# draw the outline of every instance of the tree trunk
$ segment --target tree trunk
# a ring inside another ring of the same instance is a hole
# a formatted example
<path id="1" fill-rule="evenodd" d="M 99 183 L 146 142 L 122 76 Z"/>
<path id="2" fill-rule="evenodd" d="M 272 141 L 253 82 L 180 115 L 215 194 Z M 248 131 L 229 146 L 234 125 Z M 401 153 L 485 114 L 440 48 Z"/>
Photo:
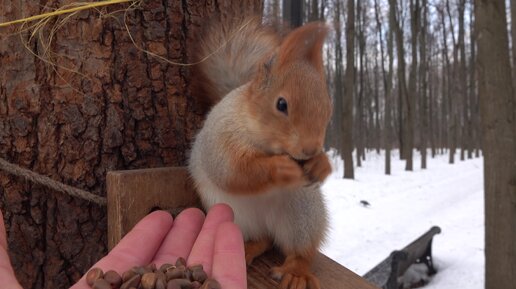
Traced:
<path id="1" fill-rule="evenodd" d="M 485 242 L 486 258 L 486 289 L 512 289 L 516 283 L 516 238 L 516 226 L 514 222 L 516 218 L 516 98 L 512 84 L 509 50 L 505 0 L 477 0 L 475 9 L 476 29 L 478 38 L 478 76 L 482 133 L 482 145 L 484 153 L 485 219 L 486 238 Z"/>
<path id="2" fill-rule="evenodd" d="M 470 68 L 470 101 L 472 109 L 472 116 L 473 138 L 474 142 L 473 143 L 475 153 L 475 157 L 479 158 L 480 142 L 481 137 L 480 134 L 480 123 L 479 100 L 478 92 L 477 88 L 478 84 L 476 80 L 476 46 L 476 29 L 474 24 L 475 20 L 474 11 L 476 6 L 474 4 L 470 12 L 470 49 L 471 53 L 470 60 L 471 61 Z"/>
<path id="3" fill-rule="evenodd" d="M 511 32 L 512 46 L 511 44 L 512 52 L 512 78 L 513 84 L 516 84 L 516 32 L 516 0 L 511 0 L 510 3 L 511 26 Z"/>
<path id="4" fill-rule="evenodd" d="M 304 15 L 303 11 L 304 1 L 287 0 L 283 0 L 283 18 L 285 22 L 289 23 L 291 27 L 298 27 L 302 25 L 303 23 Z"/>
<path id="5" fill-rule="evenodd" d="M 352 153 L 353 147 L 353 102 L 355 70 L 354 57 L 354 44 L 355 22 L 355 9 L 354 0 L 348 0 L 347 10 L 346 31 L 346 69 L 344 79 L 344 95 L 343 104 L 342 127 L 343 136 L 342 143 L 342 152 L 344 160 L 344 178 L 353 179 L 354 177 L 354 173 Z"/>
<path id="6" fill-rule="evenodd" d="M 440 103 L 441 107 L 441 115 L 439 120 L 440 134 L 440 147 L 442 152 L 444 147 L 446 147 L 449 142 L 448 139 L 449 132 L 448 131 L 449 124 L 447 120 L 448 120 L 448 97 L 449 88 L 448 90 L 449 72 L 449 61 L 442 61 L 444 62 L 441 69 L 441 84 L 442 82 L 441 91 L 441 99 Z M 445 56 L 442 58 L 447 60 L 447 52 L 444 46 L 442 54 Z M 444 34 L 444 28 L 443 31 Z"/>
<path id="7" fill-rule="evenodd" d="M 319 1 L 317 0 L 310 0 L 309 2 L 310 4 L 309 21 L 313 21 L 322 20 L 322 18 L 320 18 L 319 7 Z"/>
<path id="8" fill-rule="evenodd" d="M 365 112 L 366 108 L 365 99 L 365 72 L 366 66 L 364 65 L 365 59 L 365 40 L 362 3 L 361 1 L 357 1 L 356 8 L 358 28 L 358 55 L 359 59 L 358 76 L 358 83 L 357 87 L 358 89 L 356 113 L 356 160 L 357 167 L 361 167 L 362 159 L 364 155 L 365 138 L 366 130 L 364 127 L 366 120 Z"/>
<path id="9" fill-rule="evenodd" d="M 471 7 L 469 12 L 470 14 L 470 52 L 468 72 L 468 82 L 469 84 L 467 93 L 469 100 L 468 100 L 470 108 L 470 115 L 468 119 L 469 133 L 468 153 L 468 157 L 470 160 L 473 156 L 473 152 L 478 146 L 478 136 L 479 132 L 478 127 L 476 124 L 476 120 L 479 114 L 478 109 L 477 101 L 475 71 L 476 71 L 475 62 L 476 55 L 475 49 L 476 49 L 474 24 L 473 7 Z"/>
<path id="10" fill-rule="evenodd" d="M 280 12 L 281 14 L 280 5 L 280 1 L 282 0 L 270 0 L 266 6 L 265 11 L 266 9 L 265 14 L 266 16 L 270 17 L 270 18 L 273 24 L 281 18 Z"/>
<path id="11" fill-rule="evenodd" d="M 373 137 L 374 139 L 372 144 L 376 150 L 377 154 L 380 154 L 381 141 L 380 126 L 380 114 L 379 91 L 379 79 L 378 54 L 378 50 L 375 49 L 375 54 L 374 56 L 375 64 L 373 72 L 374 80 L 374 118 L 374 133 Z"/>
<path id="12" fill-rule="evenodd" d="M 324 20 L 326 19 L 326 15 L 325 17 L 327 3 L 325 3 L 329 0 L 320 0 L 319 17 L 318 19 L 320 20 Z"/>
<path id="13" fill-rule="evenodd" d="M 458 35 L 458 48 L 460 52 L 460 58 L 458 76 L 458 82 L 460 93 L 461 107 L 462 109 L 460 125 L 461 145 L 461 152 L 460 157 L 462 161 L 465 160 L 466 151 L 468 150 L 468 145 L 471 141 L 469 137 L 470 129 L 469 125 L 468 109 L 469 107 L 467 89 L 467 73 L 466 62 L 465 39 L 465 27 L 464 20 L 465 8 L 466 0 L 459 0 L 458 7 L 458 24 L 459 28 Z"/>
<path id="14" fill-rule="evenodd" d="M 428 133 L 431 150 L 431 157 L 434 158 L 436 154 L 436 138 L 437 140 L 436 134 L 438 131 L 436 123 L 437 115 L 437 109 L 434 105 L 436 97 L 436 93 L 438 90 L 438 81 L 436 81 L 436 70 L 434 70 L 433 65 L 435 65 L 433 58 L 434 53 L 433 49 L 433 45 L 434 41 L 429 42 L 430 49 L 429 66 L 429 72 L 428 81 L 429 79 L 428 88 L 429 86 L 428 95 L 428 119 L 429 129 Z"/>
<path id="15" fill-rule="evenodd" d="M 442 51 L 444 62 L 442 76 L 444 84 L 442 88 L 443 93 L 441 105 L 442 105 L 442 127 L 445 141 L 449 150 L 449 163 L 454 164 L 455 144 L 455 114 L 453 110 L 453 94 L 455 82 L 453 79 L 453 71 L 448 54 L 447 34 L 444 8 L 440 8 L 439 11 L 442 29 L 443 51 Z M 454 31 L 451 27 L 450 31 Z M 443 71 L 445 67 L 446 73 Z"/>
<path id="16" fill-rule="evenodd" d="M 121 23 L 110 17 L 102 17 L 94 10 L 77 13 L 53 35 L 53 41 L 49 48 L 52 55 L 43 55 L 52 24 L 45 28 L 43 37 L 28 44 L 41 58 L 35 57 L 22 44 L 18 35 L 10 37 L 4 35 L 17 32 L 14 26 L 0 30 L 0 62 L 2 66 L 0 76 L 0 156 L 11 162 L 70 185 L 105 196 L 105 172 L 113 170 L 185 165 L 189 146 L 203 116 L 193 98 L 189 97 L 189 70 L 185 66 L 170 65 L 142 52 L 133 45 L 123 24 L 123 13 L 114 14 Z M 106 208 L 61 194 L 0 171 L 0 207 L 5 213 L 11 259 L 19 280 L 24 288 L 68 288 L 81 277 L 90 266 L 107 252 L 107 239 Z M 127 13 L 127 25 L 136 43 L 143 48 L 177 62 L 189 62 L 189 50 L 195 49 L 195 38 L 201 25 L 208 18 L 220 18 L 223 22 L 238 16 L 261 13 L 262 3 L 256 0 L 232 1 L 213 1 L 144 1 L 141 8 Z M 70 1 L 19 1 L 5 0 L 0 11 L 0 19 L 12 20 L 49 11 L 45 7 L 59 7 Z M 123 3 L 104 10 L 108 12 L 128 8 Z M 23 33 L 22 39 L 28 42 L 28 35 Z M 57 64 L 52 66 L 42 58 Z"/>
<path id="17" fill-rule="evenodd" d="M 375 16 L 378 28 L 378 34 L 381 56 L 381 62 L 382 76 L 384 91 L 384 100 L 385 104 L 384 109 L 384 134 L 383 145 L 385 149 L 385 174 L 390 175 L 391 173 L 391 114 L 392 82 L 393 60 L 393 35 L 392 31 L 393 19 L 391 14 L 389 12 L 389 31 L 387 43 L 387 47 L 389 60 L 389 71 L 386 73 L 385 64 L 385 56 L 383 42 L 383 33 L 382 22 L 380 18 L 380 9 L 378 0 L 374 0 L 375 10 Z"/>
<path id="18" fill-rule="evenodd" d="M 399 20 L 396 15 L 397 7 L 397 0 L 389 0 L 390 13 L 394 20 L 394 32 L 396 39 L 398 66 L 398 88 L 399 94 L 398 113 L 399 117 L 398 121 L 399 125 L 400 153 L 400 159 L 406 159 L 407 151 L 408 151 L 406 141 L 406 130 L 407 104 L 407 100 L 409 96 L 407 89 L 405 69 L 406 71 L 406 66 L 404 54 L 404 42 L 403 31 Z"/>
<path id="19" fill-rule="evenodd" d="M 452 37 L 453 53 L 453 64 L 451 68 L 451 75 L 448 80 L 448 103 L 449 125 L 449 163 L 452 164 L 455 162 L 455 154 L 457 146 L 458 122 L 457 97 L 460 92 L 458 74 L 459 65 L 458 52 L 458 46 L 456 42 L 454 25 L 453 24 L 449 0 L 446 0 L 446 6 L 447 14 L 449 19 L 451 36 Z"/>
<path id="20" fill-rule="evenodd" d="M 405 151 L 406 163 L 405 170 L 409 171 L 413 170 L 414 122 L 414 117 L 415 101 L 418 95 L 417 82 L 418 57 L 417 54 L 417 40 L 419 29 L 419 0 L 410 0 L 411 24 L 411 39 L 412 59 L 412 63 L 410 67 L 409 80 L 409 88 L 408 94 L 406 94 L 404 110 L 405 110 L 406 123 L 405 146 Z"/>
<path id="21" fill-rule="evenodd" d="M 420 52 L 421 63 L 420 64 L 420 81 L 421 85 L 420 92 L 420 113 L 419 113 L 421 121 L 420 138 L 421 166 L 422 170 L 427 168 L 427 150 L 428 128 L 428 105 L 427 90 L 428 84 L 427 79 L 427 75 L 429 75 L 426 56 L 427 54 L 426 52 L 427 48 L 426 44 L 427 24 L 427 0 L 422 0 L 421 9 L 421 21 Z"/>
<path id="22" fill-rule="evenodd" d="M 334 102 L 334 112 L 332 115 L 332 121 L 331 126 L 333 133 L 333 145 L 338 148 L 343 158 L 344 157 L 343 144 L 343 124 L 342 120 L 343 110 L 344 89 L 343 84 L 344 79 L 343 66 L 342 38 L 341 21 L 341 4 L 338 0 L 335 4 L 335 10 L 333 10 L 333 14 L 335 35 L 335 42 L 333 46 L 334 50 L 333 53 L 326 54 L 329 56 L 333 54 L 334 60 L 334 64 L 328 66 L 334 66 L 335 68 L 333 72 Z"/>

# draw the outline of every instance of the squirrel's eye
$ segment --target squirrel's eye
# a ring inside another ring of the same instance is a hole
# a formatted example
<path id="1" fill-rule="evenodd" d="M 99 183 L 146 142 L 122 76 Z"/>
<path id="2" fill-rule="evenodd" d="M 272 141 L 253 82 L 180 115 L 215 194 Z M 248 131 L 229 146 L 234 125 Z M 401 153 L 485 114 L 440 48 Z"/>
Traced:
<path id="1" fill-rule="evenodd" d="M 286 114 L 288 113 L 288 108 L 287 101 L 282 97 L 280 97 L 277 102 L 277 104 L 276 106 L 278 110 Z"/>

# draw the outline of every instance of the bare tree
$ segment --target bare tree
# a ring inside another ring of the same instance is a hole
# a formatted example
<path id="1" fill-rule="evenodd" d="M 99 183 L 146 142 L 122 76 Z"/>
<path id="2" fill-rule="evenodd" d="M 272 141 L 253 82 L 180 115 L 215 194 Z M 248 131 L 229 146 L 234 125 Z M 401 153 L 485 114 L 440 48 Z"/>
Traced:
<path id="1" fill-rule="evenodd" d="M 444 61 L 441 76 L 443 84 L 442 87 L 441 116 L 441 126 L 442 142 L 441 147 L 449 147 L 449 163 L 454 163 L 454 145 L 453 141 L 454 137 L 454 121 L 455 119 L 452 107 L 452 91 L 454 84 L 452 77 L 452 69 L 449 54 L 447 34 L 446 15 L 443 7 L 438 7 L 438 11 L 440 15 L 442 34 L 442 57 Z"/>
<path id="2" fill-rule="evenodd" d="M 485 245 L 486 257 L 486 289 L 513 289 L 516 282 L 516 228 L 514 221 L 516 217 L 516 97 L 512 85 L 505 0 L 477 0 L 475 10 L 476 28 L 478 43 L 478 55 L 477 62 L 482 132 L 482 146 L 484 154 L 485 217 L 486 241 Z"/>
<path id="3" fill-rule="evenodd" d="M 380 105 L 379 100 L 380 96 L 379 85 L 379 78 L 380 78 L 379 74 L 378 55 L 378 51 L 377 47 L 384 44 L 380 44 L 376 40 L 373 45 L 374 49 L 374 56 L 373 83 L 374 107 L 374 111 L 371 116 L 372 117 L 371 122 L 374 122 L 374 131 L 372 143 L 378 154 L 380 153 L 381 140 L 380 125 Z"/>
<path id="4" fill-rule="evenodd" d="M 342 10 L 340 1 L 334 1 L 334 6 L 332 20 L 333 18 L 333 25 L 335 33 L 335 38 L 332 44 L 333 46 L 333 50 L 331 54 L 329 50 L 327 54 L 329 59 L 333 56 L 333 63 L 330 65 L 333 66 L 333 86 L 334 112 L 332 116 L 332 120 L 330 127 L 332 133 L 331 137 L 332 145 L 339 149 L 340 152 L 343 153 L 342 149 L 343 129 L 342 118 L 344 106 L 343 105 L 344 93 L 343 80 L 344 82 L 343 62 L 342 39 L 342 25 L 341 21 L 342 15 L 341 16 Z"/>
<path id="5" fill-rule="evenodd" d="M 449 2 L 449 0 L 446 0 L 446 11 L 448 16 L 450 27 L 451 36 L 453 48 L 453 64 L 451 67 L 451 74 L 448 78 L 448 85 L 449 89 L 448 94 L 448 110 L 449 134 L 448 138 L 449 142 L 449 163 L 452 164 L 455 162 L 455 155 L 457 144 L 458 121 L 457 108 L 457 97 L 460 92 L 458 76 L 458 66 L 459 62 L 458 55 L 458 46 L 456 41 L 454 25 L 453 26 L 452 14 Z M 445 40 L 445 44 L 448 42 Z M 444 18 L 443 21 L 444 24 Z"/>
<path id="6" fill-rule="evenodd" d="M 438 127 L 436 120 L 438 119 L 437 114 L 437 97 L 436 95 L 438 91 L 437 71 L 435 67 L 436 63 L 434 63 L 434 55 L 437 55 L 437 53 L 434 49 L 435 45 L 435 36 L 431 35 L 428 45 L 430 53 L 429 57 L 428 74 L 428 88 L 429 86 L 428 93 L 428 133 L 431 150 L 431 155 L 433 159 L 436 154 L 436 141 L 437 137 Z M 427 14 L 428 12 L 428 5 L 427 7 Z"/>
<path id="7" fill-rule="evenodd" d="M 268 0 L 270 1 L 265 1 L 265 13 L 272 21 L 276 21 L 280 19 L 281 15 L 280 2 L 282 0 Z"/>
<path id="8" fill-rule="evenodd" d="M 387 72 L 385 68 L 385 57 L 383 41 L 383 35 L 382 20 L 381 22 L 378 0 L 375 0 L 375 16 L 378 29 L 378 35 L 380 48 L 382 76 L 384 91 L 384 122 L 383 145 L 385 149 L 385 173 L 390 176 L 391 172 L 391 128 L 392 130 L 391 119 L 392 77 L 393 65 L 393 39 L 392 28 L 389 28 L 387 44 L 389 67 Z M 392 27 L 393 23 L 392 14 L 389 12 L 389 26 Z"/>
<path id="9" fill-rule="evenodd" d="M 511 26 L 511 32 L 512 46 L 511 44 L 512 52 L 512 70 L 513 74 L 512 75 L 513 79 L 513 83 L 515 83 L 516 85 L 516 0 L 511 0 L 510 3 Z"/>
<path id="10" fill-rule="evenodd" d="M 319 1 L 317 0 L 307 0 L 308 2 L 306 6 L 307 7 L 309 8 L 308 15 L 308 20 L 310 21 L 314 21 L 321 20 L 319 12 Z"/>
<path id="11" fill-rule="evenodd" d="M 358 43 L 358 85 L 356 84 L 357 95 L 356 96 L 356 119 L 355 117 L 356 124 L 355 129 L 356 163 L 358 167 L 361 167 L 361 162 L 365 155 L 364 150 L 366 129 L 364 129 L 366 104 L 365 103 L 365 71 L 368 66 L 363 63 L 368 60 L 365 57 L 366 41 L 364 29 L 364 16 L 363 1 L 358 1 L 356 7 L 358 29 L 357 33 Z"/>
<path id="12" fill-rule="evenodd" d="M 406 121 L 406 130 L 404 136 L 406 165 L 404 170 L 413 171 L 414 122 L 415 101 L 418 95 L 417 82 L 418 54 L 417 56 L 417 42 L 419 30 L 419 0 L 410 0 L 411 24 L 411 39 L 412 61 L 410 68 L 409 79 L 409 88 L 408 94 L 405 95 L 404 110 Z"/>
<path id="13" fill-rule="evenodd" d="M 355 71 L 354 56 L 355 18 L 355 9 L 354 0 L 348 0 L 347 10 L 346 31 L 346 69 L 344 79 L 344 97 L 343 102 L 342 125 L 343 136 L 342 145 L 342 153 L 344 161 L 344 178 L 354 179 L 354 173 L 352 153 L 353 147 L 353 100 Z"/>
<path id="14" fill-rule="evenodd" d="M 458 33 L 458 46 L 457 48 L 460 52 L 460 58 L 458 74 L 458 84 L 461 104 L 462 108 L 461 119 L 460 123 L 461 125 L 460 129 L 461 141 L 461 148 L 460 159 L 463 161 L 465 158 L 465 153 L 471 140 L 469 139 L 470 129 L 468 125 L 469 124 L 468 115 L 468 109 L 469 107 L 467 91 L 467 75 L 465 43 L 465 27 L 464 20 L 465 8 L 466 0 L 458 0 L 458 24 L 459 28 Z"/>
<path id="15" fill-rule="evenodd" d="M 479 100 L 477 91 L 476 70 L 476 36 L 475 38 L 476 33 L 475 24 L 474 26 L 475 18 L 474 14 L 475 6 L 472 2 L 470 13 L 470 62 L 469 75 L 470 79 L 469 94 L 471 106 L 472 107 L 471 114 L 471 125 L 473 136 L 473 142 L 475 153 L 475 157 L 479 157 L 480 143 L 480 125 Z"/>
<path id="16" fill-rule="evenodd" d="M 298 27 L 302 25 L 303 24 L 304 16 L 304 1 L 284 0 L 283 1 L 282 9 L 283 15 L 283 19 L 291 25 L 291 27 Z"/>
<path id="17" fill-rule="evenodd" d="M 407 154 L 405 125 L 406 121 L 407 103 L 408 95 L 405 72 L 406 68 L 404 44 L 403 30 L 397 15 L 397 0 L 389 0 L 390 13 L 393 20 L 393 28 L 396 39 L 398 74 L 398 87 L 399 101 L 398 105 L 399 109 L 398 113 L 399 117 L 398 121 L 399 125 L 400 153 L 400 157 L 405 159 Z"/>
<path id="18" fill-rule="evenodd" d="M 420 66 L 420 93 L 420 110 L 421 126 L 419 131 L 420 135 L 421 168 L 426 170 L 427 166 L 427 148 L 428 126 L 428 101 L 427 94 L 428 84 L 427 77 L 428 73 L 427 58 L 427 46 L 426 42 L 427 32 L 427 0 L 422 0 L 421 7 L 421 24 L 420 49 L 420 57 L 421 61 Z"/>

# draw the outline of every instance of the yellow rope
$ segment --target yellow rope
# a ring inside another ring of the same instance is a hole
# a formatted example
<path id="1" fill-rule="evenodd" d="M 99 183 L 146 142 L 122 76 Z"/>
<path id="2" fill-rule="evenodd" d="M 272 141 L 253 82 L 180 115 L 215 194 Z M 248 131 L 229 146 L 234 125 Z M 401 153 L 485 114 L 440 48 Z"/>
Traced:
<path id="1" fill-rule="evenodd" d="M 74 12 L 93 8 L 122 3 L 132 2 L 136 0 L 106 0 L 104 1 L 80 4 L 80 6 L 66 9 L 58 10 L 46 13 L 25 18 L 7 22 L 0 23 L 0 27 L 4 27 L 16 24 L 29 22 L 45 18 Z"/>
<path id="2" fill-rule="evenodd" d="M 132 35 L 126 21 L 127 13 L 139 5 L 143 0 L 103 0 L 103 1 L 88 3 L 73 3 L 69 5 L 66 5 L 54 11 L 8 22 L 0 23 L 0 28 L 16 24 L 22 24 L 19 32 L 28 31 L 32 30 L 29 40 L 29 43 L 36 33 L 41 32 L 41 28 L 48 24 L 49 20 L 54 16 L 69 14 L 64 20 L 59 23 L 57 28 L 54 26 L 51 33 L 49 42 L 47 44 L 43 43 L 42 44 L 46 56 L 52 40 L 53 35 L 66 21 L 66 20 L 80 11 L 90 9 L 95 9 L 99 12 L 98 7 L 131 2 L 131 3 L 128 9 L 124 9 L 125 11 L 123 19 L 124 21 L 123 26 L 125 26 L 128 36 L 135 47 L 139 50 L 155 58 L 172 65 L 185 66 L 191 66 L 199 64 L 205 61 L 225 47 L 228 42 L 229 42 L 248 25 L 253 21 L 250 19 L 230 35 L 226 41 L 222 43 L 219 47 L 198 61 L 191 63 L 184 63 L 172 61 L 164 57 L 147 50 L 138 45 Z M 75 71 L 57 65 L 33 52 L 23 40 L 21 41 L 27 49 L 34 55 L 46 63 L 55 66 L 77 73 L 84 77 L 84 75 Z M 38 20 L 40 21 L 28 28 L 24 26 L 29 22 L 35 21 Z M 73 5 L 77 7 L 68 8 Z"/>

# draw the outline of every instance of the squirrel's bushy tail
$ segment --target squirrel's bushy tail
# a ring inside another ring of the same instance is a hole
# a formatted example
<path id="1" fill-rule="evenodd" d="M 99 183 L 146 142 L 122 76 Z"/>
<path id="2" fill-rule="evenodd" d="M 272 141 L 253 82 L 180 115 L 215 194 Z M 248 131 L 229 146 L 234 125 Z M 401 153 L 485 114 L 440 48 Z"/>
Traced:
<path id="1" fill-rule="evenodd" d="M 272 54 L 280 44 L 281 40 L 277 33 L 270 27 L 264 26 L 258 16 L 228 23 L 209 24 L 201 33 L 194 59 L 202 62 L 196 65 L 193 79 L 194 85 L 194 93 L 206 104 L 210 106 L 214 105 L 227 94 L 234 89 L 250 81 L 257 70 L 259 62 L 264 61 L 265 57 Z"/>

